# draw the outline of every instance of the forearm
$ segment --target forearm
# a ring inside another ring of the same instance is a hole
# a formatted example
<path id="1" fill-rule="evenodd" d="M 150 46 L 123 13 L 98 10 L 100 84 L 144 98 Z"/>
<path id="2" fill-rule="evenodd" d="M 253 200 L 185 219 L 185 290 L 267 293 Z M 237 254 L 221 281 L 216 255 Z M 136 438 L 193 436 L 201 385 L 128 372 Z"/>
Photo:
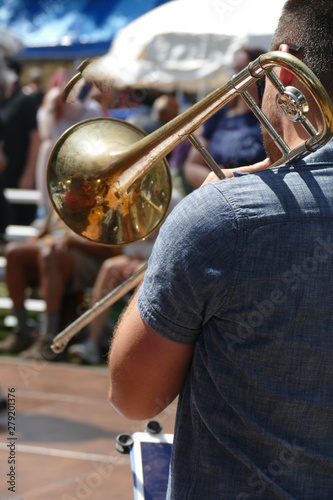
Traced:
<path id="1" fill-rule="evenodd" d="M 29 146 L 26 163 L 20 180 L 20 187 L 27 189 L 34 189 L 35 172 L 38 153 L 39 148 L 40 144 L 40 138 L 37 130 L 33 130 L 30 134 L 30 139 Z"/>

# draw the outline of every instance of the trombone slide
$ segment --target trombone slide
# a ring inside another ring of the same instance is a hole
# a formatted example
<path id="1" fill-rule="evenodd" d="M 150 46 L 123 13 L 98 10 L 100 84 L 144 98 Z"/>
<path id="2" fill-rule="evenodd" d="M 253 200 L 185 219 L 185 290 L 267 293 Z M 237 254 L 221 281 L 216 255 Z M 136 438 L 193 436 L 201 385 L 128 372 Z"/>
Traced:
<path id="1" fill-rule="evenodd" d="M 83 314 L 67 327 L 54 338 L 51 347 L 52 351 L 58 354 L 64 351 L 71 339 L 97 316 L 110 307 L 128 292 L 137 286 L 140 283 L 148 265 L 144 264 L 140 269 L 124 282 L 113 290 L 102 299 L 94 304 L 94 306 Z"/>

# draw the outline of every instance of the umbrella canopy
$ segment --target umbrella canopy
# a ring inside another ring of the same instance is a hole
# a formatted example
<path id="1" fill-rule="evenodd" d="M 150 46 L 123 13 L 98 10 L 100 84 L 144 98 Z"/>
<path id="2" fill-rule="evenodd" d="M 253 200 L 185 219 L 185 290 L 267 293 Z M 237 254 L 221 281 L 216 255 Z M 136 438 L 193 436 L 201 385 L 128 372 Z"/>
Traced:
<path id="1" fill-rule="evenodd" d="M 243 45 L 262 48 L 264 52 L 268 50 L 272 34 L 275 28 L 285 0 L 278 0 L 267 7 L 267 0 L 230 0 L 222 1 L 206 0 L 172 0 L 152 10 L 129 24 L 118 32 L 111 45 L 109 52 L 93 66 L 94 78 L 104 82 L 108 76 L 116 87 L 129 86 L 139 88 L 157 88 L 164 91 L 173 91 L 179 89 L 189 92 L 198 92 L 201 88 L 211 89 L 221 85 L 229 76 L 235 52 Z M 88 67 L 84 77 L 91 78 Z"/>
<path id="2" fill-rule="evenodd" d="M 14 56 L 21 51 L 24 47 L 24 45 L 20 39 L 9 29 L 0 25 L 0 51 L 3 55 L 11 57 Z"/>

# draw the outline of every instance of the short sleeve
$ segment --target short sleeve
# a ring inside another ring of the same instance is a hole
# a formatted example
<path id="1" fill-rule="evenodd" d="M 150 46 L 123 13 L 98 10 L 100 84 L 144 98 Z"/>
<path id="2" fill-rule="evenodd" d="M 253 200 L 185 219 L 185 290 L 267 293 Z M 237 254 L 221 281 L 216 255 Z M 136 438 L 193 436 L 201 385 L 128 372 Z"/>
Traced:
<path id="1" fill-rule="evenodd" d="M 143 320 L 158 333 L 176 342 L 187 343 L 194 342 L 202 330 L 203 326 L 225 302 L 231 277 L 233 272 L 233 260 L 234 250 L 237 240 L 237 226 L 232 208 L 221 193 L 212 183 L 193 192 L 177 205 L 162 227 L 153 249 L 138 299 L 139 312 Z"/>

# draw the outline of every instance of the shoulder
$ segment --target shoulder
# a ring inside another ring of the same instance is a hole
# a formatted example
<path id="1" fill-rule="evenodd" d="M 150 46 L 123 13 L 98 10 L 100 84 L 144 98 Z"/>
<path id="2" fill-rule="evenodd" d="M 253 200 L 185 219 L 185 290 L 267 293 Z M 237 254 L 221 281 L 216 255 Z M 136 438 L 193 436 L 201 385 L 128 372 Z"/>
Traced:
<path id="1" fill-rule="evenodd" d="M 290 189 L 294 190 L 289 180 L 290 176 L 295 176 L 295 172 L 289 167 L 284 167 L 248 174 L 237 174 L 232 178 L 210 183 L 199 188 L 184 198 L 173 210 L 164 223 L 160 231 L 160 237 L 156 240 L 167 246 L 169 253 L 175 255 L 187 243 L 192 246 L 204 250 L 208 243 L 214 242 L 219 245 L 228 238 L 229 242 L 234 240 L 239 232 L 257 224 L 262 224 L 264 220 L 274 217 L 282 217 L 286 210 L 286 204 L 290 203 Z"/>
<path id="2" fill-rule="evenodd" d="M 172 211 L 162 226 L 153 248 L 154 262 L 166 261 L 170 266 L 182 268 L 187 263 L 189 258 L 200 261 L 201 257 L 208 258 L 209 251 L 207 251 L 209 247 L 214 248 L 220 255 L 237 244 L 238 222 L 238 216 L 235 212 L 233 204 L 214 184 L 203 186 L 184 198 Z M 226 259 L 230 258 L 225 254 Z"/>
<path id="3" fill-rule="evenodd" d="M 193 237 L 195 232 L 196 234 L 199 228 L 206 227 L 208 229 L 214 226 L 214 221 L 216 217 L 220 218 L 223 214 L 224 222 L 234 217 L 234 213 L 233 208 L 228 199 L 228 191 L 225 189 L 221 189 L 217 186 L 221 183 L 219 182 L 205 185 L 195 190 L 180 201 L 172 211 L 166 222 L 165 227 L 175 230 L 180 231 L 183 236 Z M 222 183 L 227 181 L 221 181 Z"/>
<path id="4" fill-rule="evenodd" d="M 202 201 L 202 212 L 206 211 L 209 215 L 201 215 L 207 219 L 212 213 L 214 218 L 218 218 L 218 224 L 224 227 L 225 231 L 242 227 L 251 221 L 252 225 L 257 218 L 261 220 L 274 212 L 279 195 L 276 186 L 283 184 L 283 180 L 277 171 L 268 170 L 251 173 L 240 173 L 236 172 L 234 177 L 209 184 L 200 188 L 200 198 L 206 201 Z M 208 211 L 206 207 L 211 207 Z"/>

